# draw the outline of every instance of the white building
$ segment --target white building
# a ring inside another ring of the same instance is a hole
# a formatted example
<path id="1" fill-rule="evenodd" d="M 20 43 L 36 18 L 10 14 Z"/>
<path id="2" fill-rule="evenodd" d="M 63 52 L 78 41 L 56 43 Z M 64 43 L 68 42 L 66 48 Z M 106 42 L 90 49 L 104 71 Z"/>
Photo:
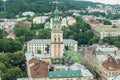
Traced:
<path id="1" fill-rule="evenodd" d="M 51 39 L 34 39 L 28 42 L 27 45 L 27 53 L 37 53 L 39 49 L 41 52 L 42 53 L 50 53 L 51 57 L 53 58 L 60 57 L 58 58 L 63 57 L 64 49 L 65 51 L 64 47 L 68 45 L 68 46 L 72 46 L 75 51 L 77 52 L 77 46 L 78 42 L 74 40 L 70 39 L 63 39 L 63 33 L 62 29 L 61 22 L 59 15 L 59 11 L 56 7 L 55 13 L 54 11 L 55 17 L 52 21 L 52 28 L 51 35 Z M 50 44 L 50 50 L 49 52 L 45 52 L 47 51 L 45 50 L 48 44 L 49 46 Z"/>
<path id="2" fill-rule="evenodd" d="M 61 21 L 62 21 L 61 24 L 61 26 L 68 26 L 66 17 L 63 17 Z"/>
<path id="3" fill-rule="evenodd" d="M 112 45 L 104 44 L 100 43 L 102 44 L 96 44 L 85 49 L 85 56 L 86 64 L 90 65 L 88 66 L 90 67 L 94 70 L 99 74 L 101 78 L 100 80 L 114 80 L 113 78 L 119 77 L 118 76 L 120 73 L 120 55 L 117 47 L 116 47 Z"/>
<path id="4" fill-rule="evenodd" d="M 48 53 L 45 51 L 45 47 L 46 49 L 47 45 L 50 45 L 50 50 L 51 48 L 51 40 L 49 39 L 34 39 L 32 40 L 27 42 L 27 53 L 37 53 L 38 50 L 41 50 L 41 53 Z M 77 41 L 70 39 L 63 39 L 63 50 L 64 48 L 64 47 L 68 45 L 69 46 L 73 46 L 75 51 L 77 52 L 77 43 L 78 45 Z M 50 51 L 50 53 L 51 53 L 51 52 Z"/>
<path id="5" fill-rule="evenodd" d="M 25 11 L 27 12 L 23 12 L 22 15 L 25 16 L 34 16 L 36 14 L 34 12 L 30 11 Z"/>
<path id="6" fill-rule="evenodd" d="M 110 22 L 114 25 L 120 24 L 120 20 L 110 20 Z"/>
<path id="7" fill-rule="evenodd" d="M 48 20 L 48 16 L 38 16 L 40 17 L 36 17 L 33 19 L 33 23 L 39 24 L 47 22 L 46 21 L 47 18 Z"/>
<path id="8" fill-rule="evenodd" d="M 120 36 L 120 27 L 116 28 L 112 28 L 113 25 L 109 25 L 97 24 L 90 24 L 93 31 L 95 35 L 100 37 L 102 40 L 104 37 L 111 36 Z"/>
<path id="9" fill-rule="evenodd" d="M 7 22 L 8 21 L 4 22 L 0 22 L 0 28 L 3 29 L 4 28 L 5 29 L 11 27 L 13 28 L 15 25 L 17 23 L 12 21 L 11 23 L 11 21 Z"/>
<path id="10" fill-rule="evenodd" d="M 68 16 L 66 17 L 61 17 L 61 26 L 65 26 L 72 25 L 76 23 L 76 19 L 74 17 Z M 51 18 L 50 21 L 50 28 L 52 29 L 53 18 Z"/>
<path id="11" fill-rule="evenodd" d="M 76 23 L 76 19 L 72 17 L 68 16 L 67 19 L 67 23 L 68 25 L 72 25 Z"/>

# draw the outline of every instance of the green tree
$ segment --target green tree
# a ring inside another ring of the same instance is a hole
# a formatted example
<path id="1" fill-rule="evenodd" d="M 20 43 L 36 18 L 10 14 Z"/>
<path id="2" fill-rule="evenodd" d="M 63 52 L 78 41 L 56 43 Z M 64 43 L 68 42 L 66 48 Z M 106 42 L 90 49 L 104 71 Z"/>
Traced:
<path id="1" fill-rule="evenodd" d="M 18 37 L 23 36 L 25 37 L 25 41 L 27 41 L 31 39 L 32 39 L 33 35 L 34 35 L 32 31 L 29 30 L 31 29 L 27 26 L 23 26 L 19 24 L 17 24 L 16 26 L 15 24 L 14 31 L 15 35 Z"/>
<path id="2" fill-rule="evenodd" d="M 106 15 L 105 13 L 97 12 L 93 12 L 89 13 L 89 14 L 99 17 L 101 15 L 103 17 L 107 16 Z"/>
<path id="3" fill-rule="evenodd" d="M 115 14 L 109 13 L 106 17 L 106 18 L 111 20 L 120 19 L 120 14 Z"/>
<path id="4" fill-rule="evenodd" d="M 4 63 L 5 66 L 8 67 L 11 65 L 8 63 L 10 63 L 10 59 L 7 54 L 1 53 L 0 54 L 0 63 Z"/>
<path id="5" fill-rule="evenodd" d="M 51 32 L 50 31 L 52 30 L 49 29 L 40 29 L 39 32 L 38 38 L 41 39 L 49 39 L 51 35 L 50 36 Z"/>
<path id="6" fill-rule="evenodd" d="M 20 79 L 22 77 L 27 77 L 27 70 L 26 70 L 26 59 L 25 59 L 25 54 L 22 52 L 21 51 L 15 52 L 15 53 L 0 53 L 0 76 L 1 76 L 2 80 L 16 80 L 16 78 L 18 78 L 18 76 L 20 76 L 21 75 Z M 18 68 L 19 67 L 19 69 L 17 69 L 17 71 L 12 69 Z M 21 72 L 21 74 L 19 74 L 19 70 Z M 13 73 L 12 73 L 12 70 L 13 70 Z M 18 71 L 18 74 L 17 74 L 17 71 Z M 13 73 L 15 73 L 13 74 Z M 10 70 L 10 71 L 9 70 Z M 11 73 L 10 72 L 11 72 Z M 22 75 L 21 74 L 22 74 Z"/>
<path id="7" fill-rule="evenodd" d="M 48 54 L 50 50 L 50 45 L 48 43 L 45 49 L 45 50 Z"/>
<path id="8" fill-rule="evenodd" d="M 6 17 L 6 13 L 4 12 L 0 12 L 0 18 L 5 18 Z"/>
<path id="9" fill-rule="evenodd" d="M 106 25 L 111 25 L 112 23 L 108 20 L 103 20 L 103 24 Z"/>
<path id="10" fill-rule="evenodd" d="M 33 24 L 31 28 L 31 30 L 43 29 L 44 29 L 44 25 L 46 24 Z"/>
<path id="11" fill-rule="evenodd" d="M 19 36 L 18 39 L 22 44 L 25 42 L 25 37 L 23 36 Z"/>
<path id="12" fill-rule="evenodd" d="M 40 54 L 41 54 L 41 50 L 38 50 L 37 53 Z"/>
<path id="13" fill-rule="evenodd" d="M 0 62 L 0 71 L 5 72 L 6 68 L 5 64 L 4 64 Z"/>
<path id="14" fill-rule="evenodd" d="M 91 30 L 90 25 L 83 21 L 81 17 L 75 17 L 77 22 L 75 22 L 77 23 L 72 26 L 68 26 L 68 28 L 63 28 L 63 32 L 64 30 L 63 34 L 64 32 L 63 37 L 66 38 L 70 38 L 78 41 L 78 44 L 88 44 L 89 40 L 93 38 L 93 36 L 94 36 L 92 31 Z"/>
<path id="15" fill-rule="evenodd" d="M 95 37 L 89 40 L 89 44 L 91 45 L 95 43 L 98 43 L 100 39 L 99 37 Z"/>
<path id="16" fill-rule="evenodd" d="M 20 68 L 23 72 L 26 72 L 26 65 L 25 61 L 26 63 L 25 55 L 22 51 L 18 51 L 8 56 L 12 56 L 10 57 L 11 61 L 11 66 L 15 66 Z"/>
<path id="17" fill-rule="evenodd" d="M 116 41 L 112 44 L 114 45 L 119 48 L 120 48 L 120 41 Z"/>
<path id="18" fill-rule="evenodd" d="M 16 80 L 17 78 L 21 78 L 22 76 L 22 72 L 20 68 L 16 67 L 14 68 L 12 68 L 8 69 L 5 75 L 5 79 L 3 80 Z"/>
<path id="19" fill-rule="evenodd" d="M 3 31 L 4 30 L 0 29 L 0 39 L 3 39 Z"/>
<path id="20" fill-rule="evenodd" d="M 69 50 L 69 46 L 67 46 L 69 45 L 65 46 L 65 50 Z"/>
<path id="21" fill-rule="evenodd" d="M 117 28 L 117 26 L 115 25 L 113 25 L 112 28 Z"/>
<path id="22" fill-rule="evenodd" d="M 0 42 L 0 46 L 1 44 L 0 48 L 0 52 L 14 52 L 22 49 L 22 45 L 21 44 L 18 40 L 8 39 L 1 39 Z"/>

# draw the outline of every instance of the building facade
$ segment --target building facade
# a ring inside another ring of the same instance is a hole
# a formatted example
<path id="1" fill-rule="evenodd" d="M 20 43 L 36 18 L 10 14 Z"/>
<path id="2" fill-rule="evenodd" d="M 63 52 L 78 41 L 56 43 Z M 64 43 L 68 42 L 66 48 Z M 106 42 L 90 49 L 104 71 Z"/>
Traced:
<path id="1" fill-rule="evenodd" d="M 95 35 L 95 36 L 99 36 L 102 40 L 104 37 L 111 36 L 120 36 L 120 28 L 119 27 L 117 28 L 113 28 L 113 25 L 109 25 L 97 24 L 91 24 L 91 28 Z"/>
<path id="2" fill-rule="evenodd" d="M 38 24 L 40 24 L 45 23 L 48 18 L 48 16 L 38 16 L 40 17 L 36 17 L 33 19 L 33 23 Z"/>
<path id="3" fill-rule="evenodd" d="M 63 48 L 64 50 L 63 43 L 63 30 L 62 32 L 61 28 L 62 30 L 61 23 L 59 16 L 59 11 L 56 7 L 55 13 L 54 11 L 55 17 L 52 24 L 53 24 L 52 27 L 53 25 L 51 33 L 51 57 L 55 57 L 53 58 L 58 57 L 62 57 L 63 55 Z"/>
<path id="4" fill-rule="evenodd" d="M 59 15 L 59 11 L 56 7 L 56 10 L 54 12 L 55 16 L 53 20 L 52 21 L 52 26 L 51 35 L 51 39 L 34 39 L 30 41 L 27 42 L 27 53 L 37 53 L 39 49 L 41 52 L 42 53 L 50 53 L 52 58 L 63 57 L 64 49 L 65 51 L 64 47 L 67 46 L 72 46 L 75 52 L 76 51 L 77 53 L 77 46 L 78 42 L 74 40 L 70 39 L 63 39 L 63 33 L 62 29 L 61 22 Z M 46 49 L 47 45 L 51 46 L 48 48 L 51 50 L 47 51 L 46 50 Z"/>
<path id="5" fill-rule="evenodd" d="M 104 44 L 101 44 L 97 45 L 93 47 L 93 46 L 86 49 L 85 50 L 85 60 L 87 65 L 88 63 L 89 67 L 90 67 L 94 70 L 100 75 L 101 79 L 102 80 L 108 80 L 108 78 L 116 76 L 120 74 L 120 54 L 116 52 L 118 51 L 118 48 L 117 47 L 110 45 Z"/>

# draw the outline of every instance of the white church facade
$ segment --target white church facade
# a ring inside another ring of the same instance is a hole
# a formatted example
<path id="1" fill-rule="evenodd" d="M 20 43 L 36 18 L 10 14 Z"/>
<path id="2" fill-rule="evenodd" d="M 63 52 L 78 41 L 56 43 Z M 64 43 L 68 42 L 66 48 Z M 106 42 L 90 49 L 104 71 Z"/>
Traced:
<path id="1" fill-rule="evenodd" d="M 55 16 L 52 22 L 51 37 L 51 39 L 34 39 L 30 41 L 27 42 L 27 53 L 32 53 L 34 54 L 38 52 L 39 49 L 41 52 L 42 53 L 46 53 L 48 52 L 44 49 L 48 46 L 46 45 L 50 45 L 50 49 L 49 53 L 52 59 L 53 58 L 63 57 L 64 49 L 65 51 L 65 46 L 70 46 L 74 47 L 72 49 L 77 52 L 77 50 L 78 42 L 74 40 L 70 39 L 63 39 L 63 33 L 61 23 L 62 23 L 59 16 L 59 11 L 56 7 L 56 10 L 54 12 Z"/>

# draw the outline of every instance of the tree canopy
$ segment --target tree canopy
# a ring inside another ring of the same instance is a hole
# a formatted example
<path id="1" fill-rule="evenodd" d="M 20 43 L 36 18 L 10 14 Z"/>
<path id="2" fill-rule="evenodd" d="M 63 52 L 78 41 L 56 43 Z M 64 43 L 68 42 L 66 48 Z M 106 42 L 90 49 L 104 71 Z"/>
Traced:
<path id="1" fill-rule="evenodd" d="M 63 36 L 64 38 L 73 39 L 77 41 L 78 41 L 79 44 L 87 44 L 92 37 L 93 39 L 93 35 L 94 36 L 92 31 L 91 30 L 90 25 L 84 22 L 80 17 L 76 17 L 76 22 L 77 20 L 76 24 L 75 24 L 72 26 L 70 26 L 63 28 L 63 34 L 64 32 Z"/>
<path id="2" fill-rule="evenodd" d="M 2 79 L 3 80 L 16 80 L 17 78 L 26 77 L 27 77 L 26 62 L 25 64 L 26 61 L 24 53 L 20 51 L 12 53 L 0 53 L 0 75 Z"/>
<path id="3" fill-rule="evenodd" d="M 0 52 L 14 52 L 22 49 L 22 45 L 18 40 L 8 39 L 0 39 Z"/>

